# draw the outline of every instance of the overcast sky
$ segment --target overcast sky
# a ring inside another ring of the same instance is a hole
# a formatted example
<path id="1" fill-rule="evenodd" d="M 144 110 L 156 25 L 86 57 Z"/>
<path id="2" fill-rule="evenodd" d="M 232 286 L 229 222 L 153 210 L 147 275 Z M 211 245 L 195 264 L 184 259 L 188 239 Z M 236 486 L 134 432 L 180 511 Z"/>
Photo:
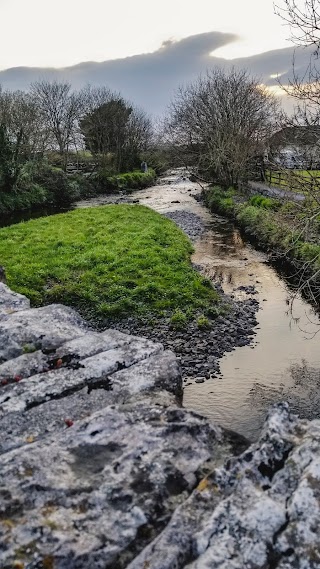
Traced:
<path id="1" fill-rule="evenodd" d="M 290 31 L 274 13 L 272 0 L 91 0 L 0 0 L 0 70 L 16 66 L 63 67 L 86 61 L 102 61 L 156 51 L 164 41 L 172 39 L 178 40 L 189 36 L 211 31 L 230 32 L 239 36 L 234 42 L 219 48 L 215 55 L 224 58 L 240 58 L 282 47 L 289 47 L 290 43 L 286 40 Z"/>

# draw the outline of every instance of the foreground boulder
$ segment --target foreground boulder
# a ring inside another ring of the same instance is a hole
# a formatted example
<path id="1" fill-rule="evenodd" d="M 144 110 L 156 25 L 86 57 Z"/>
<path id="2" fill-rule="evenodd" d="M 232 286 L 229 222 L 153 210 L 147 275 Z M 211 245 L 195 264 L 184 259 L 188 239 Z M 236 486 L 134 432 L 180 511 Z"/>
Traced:
<path id="1" fill-rule="evenodd" d="M 0 318 L 1 358 L 0 370 L 0 569 L 244 569 L 311 569 L 320 568 L 320 421 L 302 421 L 291 415 L 286 404 L 278 405 L 270 413 L 259 441 L 250 447 L 241 438 L 210 423 L 204 418 L 181 407 L 181 376 L 175 355 L 160 344 L 112 330 L 96 333 L 71 309 L 58 305 L 30 310 L 27 301 L 0 283 L 3 300 Z M 235 446 L 242 454 L 231 459 Z"/>
<path id="2" fill-rule="evenodd" d="M 168 523 L 176 507 L 183 503 L 204 476 L 230 455 L 235 439 L 200 416 L 181 408 L 182 380 L 175 354 L 164 350 L 161 344 L 112 330 L 97 333 L 89 328 L 76 312 L 61 305 L 30 309 L 27 300 L 14 294 L 2 283 L 3 307 L 0 319 L 0 428 L 0 567 L 36 568 L 125 567 Z"/>
<path id="3" fill-rule="evenodd" d="M 201 481 L 198 487 L 184 503 L 177 508 L 165 529 L 128 567 L 132 569 L 147 567 L 154 569 L 245 569 L 287 569 L 291 568 L 315 569 L 320 567 L 320 421 L 301 421 L 290 413 L 286 404 L 280 404 L 270 412 L 259 441 L 253 445 L 239 457 L 228 460 L 224 467 L 216 469 Z"/>

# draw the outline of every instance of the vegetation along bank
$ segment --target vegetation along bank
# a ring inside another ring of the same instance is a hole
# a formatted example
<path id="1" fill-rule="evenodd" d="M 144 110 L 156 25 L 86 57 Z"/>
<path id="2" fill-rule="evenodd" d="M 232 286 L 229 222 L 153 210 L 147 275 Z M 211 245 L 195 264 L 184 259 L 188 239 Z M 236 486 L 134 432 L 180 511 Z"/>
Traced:
<path id="1" fill-rule="evenodd" d="M 289 262 L 296 270 L 300 277 L 300 289 L 315 303 L 319 302 L 320 266 L 320 247 L 319 243 L 320 229 L 320 216 L 311 215 L 313 204 L 308 203 L 308 197 L 303 204 L 288 200 L 278 200 L 258 195 L 253 196 L 243 195 L 231 188 L 224 190 L 218 186 L 214 186 L 203 193 L 205 203 L 212 212 L 221 214 L 235 220 L 250 238 L 254 240 L 258 245 L 272 254 L 273 258 Z"/>
<path id="2" fill-rule="evenodd" d="M 146 207 L 138 205 L 110 205 L 100 207 L 80 209 L 0 229 L 0 260 L 6 271 L 8 284 L 14 290 L 28 296 L 34 306 L 59 302 L 74 307 L 96 327 L 114 327 L 158 340 L 176 352 L 181 359 L 184 376 L 202 380 L 219 371 L 219 359 L 225 351 L 250 342 L 256 322 L 257 301 L 250 299 L 243 303 L 233 302 L 223 295 L 222 291 L 213 287 L 210 281 L 201 276 L 191 264 L 190 258 L 193 248 L 188 238 L 174 222 Z M 180 214 L 174 221 L 190 234 L 192 227 L 199 226 L 201 220 Z M 208 360 L 208 345 L 212 353 Z"/>

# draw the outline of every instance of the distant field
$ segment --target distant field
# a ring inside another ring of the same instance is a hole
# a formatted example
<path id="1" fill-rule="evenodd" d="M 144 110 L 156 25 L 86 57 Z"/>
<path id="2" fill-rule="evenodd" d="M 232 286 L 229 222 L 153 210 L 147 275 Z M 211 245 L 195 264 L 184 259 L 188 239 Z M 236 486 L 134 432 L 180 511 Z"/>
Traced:
<path id="1" fill-rule="evenodd" d="M 192 245 L 183 232 L 170 220 L 144 206 L 113 205 L 101 207 L 79 209 L 67 213 L 37 219 L 0 229 L 0 263 L 6 269 L 9 287 L 28 296 L 34 306 L 59 302 L 76 307 L 85 316 L 93 320 L 139 314 L 158 313 L 165 311 L 183 310 L 192 315 L 194 311 L 209 309 L 218 299 L 218 295 L 209 282 L 193 269 L 190 260 Z"/>
<path id="2" fill-rule="evenodd" d="M 305 182 L 308 184 L 313 183 L 315 187 L 320 189 L 320 170 L 302 170 L 298 169 L 294 170 L 281 170 L 266 170 L 266 181 L 271 185 L 290 190 L 304 192 L 303 183 Z"/>

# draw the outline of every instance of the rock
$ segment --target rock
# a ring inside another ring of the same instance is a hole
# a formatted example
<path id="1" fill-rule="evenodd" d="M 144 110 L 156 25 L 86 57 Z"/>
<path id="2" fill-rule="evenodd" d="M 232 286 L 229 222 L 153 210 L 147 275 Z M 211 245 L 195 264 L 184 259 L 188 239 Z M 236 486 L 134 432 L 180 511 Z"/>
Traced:
<path id="1" fill-rule="evenodd" d="M 210 423 L 206 418 L 181 407 L 182 380 L 179 366 L 174 354 L 158 343 L 110 329 L 97 334 L 73 310 L 57 305 L 27 310 L 24 297 L 15 299 L 17 312 L 3 314 L 0 321 L 1 353 L 0 377 L 4 383 L 0 388 L 0 569 L 22 568 L 27 569 L 275 569 L 317 569 L 320 565 L 320 420 L 303 421 L 291 414 L 287 404 L 276 405 L 270 412 L 259 441 L 250 447 L 244 438 Z M 6 286 L 3 297 L 8 299 L 11 293 Z M 229 458 L 236 451 L 240 456 Z"/>
<path id="2" fill-rule="evenodd" d="M 217 455 L 223 433 L 203 419 L 184 410 L 155 404 L 146 405 L 142 402 L 123 406 L 107 407 L 57 434 L 49 435 L 44 439 L 3 454 L 1 461 L 1 476 L 3 481 L 7 480 L 2 487 L 1 518 L 7 520 L 7 524 L 2 525 L 0 555 L 4 567 L 11 565 L 17 557 L 17 550 L 22 551 L 25 563 L 32 567 L 33 563 L 52 557 L 57 568 L 94 567 L 125 567 L 139 547 L 139 531 L 152 536 L 169 520 L 176 505 L 186 498 L 199 479 L 202 465 Z"/>
<path id="3" fill-rule="evenodd" d="M 6 283 L 6 275 L 5 270 L 3 266 L 0 266 L 0 282 L 4 283 L 5 285 Z"/>
<path id="4" fill-rule="evenodd" d="M 191 240 L 197 239 L 205 230 L 205 226 L 203 220 L 198 216 L 190 212 L 176 210 L 178 211 L 169 212 L 164 215 L 172 220 L 186 233 Z M 179 203 L 178 201 L 174 201 L 170 203 Z"/>
<path id="5" fill-rule="evenodd" d="M 38 349 L 47 350 L 53 350 L 59 347 L 63 343 L 70 339 L 84 335 L 88 328 L 80 316 L 73 309 L 60 305 L 51 305 L 40 308 L 36 308 L 27 310 L 23 309 L 6 315 L 2 314 L 0 321 L 0 363 L 23 354 L 25 349 L 32 345 Z M 20 307 L 21 303 L 25 303 L 24 298 L 17 298 L 17 306 Z"/>
<path id="6" fill-rule="evenodd" d="M 27 309 L 27 300 L 4 288 L 4 300 L 9 299 L 18 311 L 4 314 L 0 322 L 1 349 L 0 380 L 0 541 L 0 568 L 5 569 L 22 566 L 26 569 L 52 567 L 56 569 L 105 568 L 124 568 L 157 536 L 169 521 L 176 507 L 185 501 L 204 475 L 217 466 L 229 455 L 235 444 L 231 436 L 199 415 L 181 408 L 182 382 L 179 366 L 173 352 L 164 351 L 162 344 L 109 329 L 100 333 L 92 331 L 76 312 L 58 304 L 36 309 Z"/>
<path id="7" fill-rule="evenodd" d="M 17 311 L 22 310 L 28 309 L 30 306 L 30 301 L 24 296 L 14 292 L 9 289 L 0 279 L 0 320 L 10 314 Z"/>
<path id="8" fill-rule="evenodd" d="M 259 441 L 238 458 L 227 461 L 224 467 L 214 470 L 209 476 L 205 477 L 190 497 L 178 507 L 161 535 L 154 539 L 127 568 L 134 569 L 145 567 L 152 569 L 240 569 L 252 567 L 256 569 L 288 569 L 293 567 L 308 569 L 314 569 L 320 567 L 320 421 L 316 420 L 309 423 L 289 414 L 287 405 L 282 404 L 273 409 L 268 418 Z"/>

